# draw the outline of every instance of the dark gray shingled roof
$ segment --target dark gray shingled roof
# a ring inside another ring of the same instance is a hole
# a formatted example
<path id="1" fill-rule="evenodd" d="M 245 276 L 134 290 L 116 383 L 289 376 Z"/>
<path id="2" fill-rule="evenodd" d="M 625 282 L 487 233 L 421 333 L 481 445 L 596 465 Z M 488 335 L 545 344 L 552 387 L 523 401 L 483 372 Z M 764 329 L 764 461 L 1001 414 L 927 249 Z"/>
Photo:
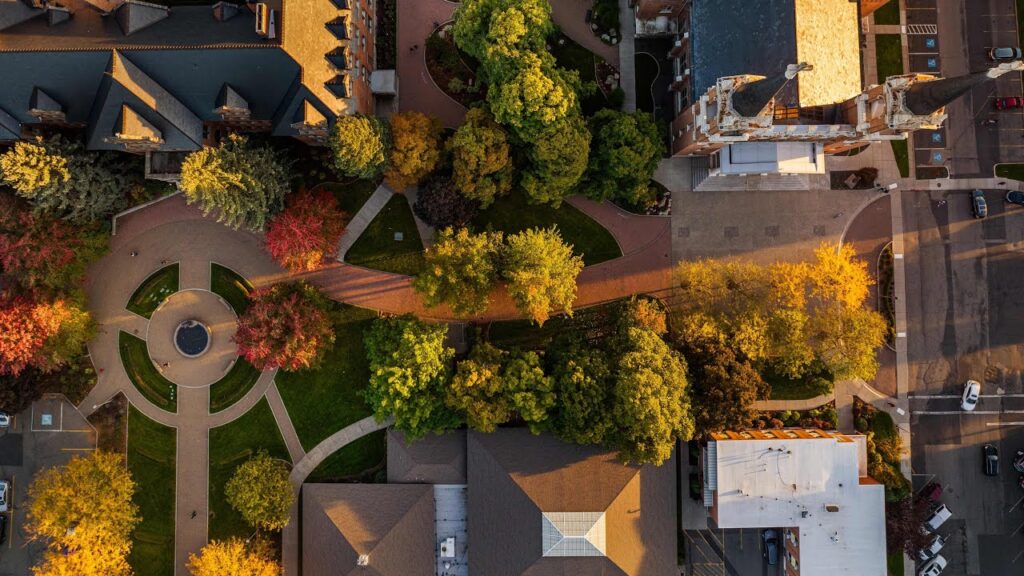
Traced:
<path id="1" fill-rule="evenodd" d="M 0 141 L 6 141 L 17 140 L 20 136 L 20 123 L 12 116 L 0 108 Z"/>
<path id="2" fill-rule="evenodd" d="M 675 460 L 666 461 L 661 467 L 622 465 L 614 453 L 598 448 L 565 443 L 549 435 L 534 436 L 526 429 L 501 429 L 492 434 L 469 433 L 467 444 L 468 470 L 469 573 L 493 576 L 554 576 L 587 575 L 676 576 L 675 499 Z M 543 512 L 605 512 L 607 556 L 577 557 L 542 557 L 542 525 Z"/>
<path id="3" fill-rule="evenodd" d="M 745 74 L 772 76 L 784 70 L 788 64 L 796 63 L 797 45 L 794 0 L 693 0 L 691 21 L 691 73 L 694 99 L 701 96 L 722 77 Z M 796 105 L 796 83 L 791 83 L 783 92 L 781 100 L 788 105 Z"/>
<path id="4" fill-rule="evenodd" d="M 387 434 L 387 468 L 388 482 L 393 483 L 460 484 L 466 484 L 466 430 L 459 430 L 440 435 L 431 434 L 411 444 L 407 443 L 403 433 L 390 428 Z"/>
<path id="5" fill-rule="evenodd" d="M 433 487 L 421 484 L 304 484 L 302 490 L 302 576 L 434 576 L 435 551 Z M 366 566 L 356 565 L 361 555 L 368 555 Z"/>
<path id="6" fill-rule="evenodd" d="M 30 7 L 21 0 L 0 0 L 0 31 L 10 28 L 43 14 L 45 10 Z"/>

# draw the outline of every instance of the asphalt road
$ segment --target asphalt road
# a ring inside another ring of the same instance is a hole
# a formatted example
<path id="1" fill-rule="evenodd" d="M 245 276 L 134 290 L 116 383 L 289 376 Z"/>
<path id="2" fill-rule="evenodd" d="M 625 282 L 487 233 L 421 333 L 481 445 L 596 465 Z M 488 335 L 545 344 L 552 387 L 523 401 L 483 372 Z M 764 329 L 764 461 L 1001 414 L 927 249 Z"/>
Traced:
<path id="1" fill-rule="evenodd" d="M 1003 576 L 1024 574 L 1024 499 L 1010 461 L 1015 450 L 1024 449 L 1024 248 L 1024 209 L 1004 204 L 1000 193 L 987 193 L 990 215 L 985 221 L 974 220 L 970 212 L 969 191 L 913 191 L 903 195 L 908 318 L 908 361 L 911 401 L 914 484 L 918 488 L 935 479 L 947 488 L 942 499 L 955 515 L 939 531 L 950 537 L 941 553 L 951 562 L 945 573 L 961 575 Z M 966 379 L 982 381 L 982 397 L 974 413 L 960 411 L 960 396 Z M 982 471 L 982 445 L 990 443 L 998 447 L 1003 459 L 1000 477 L 986 477 Z"/>

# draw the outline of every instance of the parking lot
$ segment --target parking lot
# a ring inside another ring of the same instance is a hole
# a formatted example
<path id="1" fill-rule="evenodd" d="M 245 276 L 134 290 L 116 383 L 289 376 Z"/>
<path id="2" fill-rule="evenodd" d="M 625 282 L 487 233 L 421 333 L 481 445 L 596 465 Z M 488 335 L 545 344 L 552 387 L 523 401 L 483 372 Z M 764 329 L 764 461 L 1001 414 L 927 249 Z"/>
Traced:
<path id="1" fill-rule="evenodd" d="M 689 569 L 686 573 L 695 576 L 777 576 L 783 574 L 782 540 L 780 535 L 778 560 L 775 566 L 769 566 L 765 559 L 761 536 L 762 530 L 757 529 L 709 530 L 685 530 L 686 561 Z M 781 528 L 776 531 L 781 535 Z"/>
<path id="2" fill-rule="evenodd" d="M 949 561 L 948 574 L 994 576 L 1024 574 L 1024 493 L 1016 484 L 1018 476 L 1011 464 L 1013 453 L 1024 446 L 1024 208 L 1005 204 L 1002 193 L 986 191 L 989 217 L 978 221 L 971 215 L 970 190 L 906 193 L 903 198 L 906 249 L 909 377 L 911 398 L 912 464 L 916 489 L 934 480 L 946 487 L 942 499 L 954 516 L 938 531 L 950 537 L 941 553 Z M 983 383 L 978 407 L 971 414 L 960 410 L 960 397 L 967 379 Z M 998 478 L 983 475 L 982 446 L 990 443 L 999 449 L 1002 461 Z"/>
<path id="3" fill-rule="evenodd" d="M 86 453 L 95 449 L 95 432 L 84 417 L 60 395 L 39 400 L 24 412 L 14 417 L 10 428 L 0 432 L 0 477 L 11 482 L 10 509 L 6 514 L 8 519 L 7 540 L 0 549 L 0 576 L 25 576 L 41 551 L 38 544 L 27 545 L 24 531 L 26 489 L 34 474 L 41 469 L 65 464 L 73 455 Z"/>

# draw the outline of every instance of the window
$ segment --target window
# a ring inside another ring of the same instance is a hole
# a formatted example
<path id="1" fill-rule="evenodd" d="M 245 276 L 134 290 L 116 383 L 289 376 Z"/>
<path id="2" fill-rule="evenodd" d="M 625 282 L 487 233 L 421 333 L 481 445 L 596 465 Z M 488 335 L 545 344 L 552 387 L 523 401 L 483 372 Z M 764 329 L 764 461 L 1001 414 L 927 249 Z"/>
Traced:
<path id="1" fill-rule="evenodd" d="M 661 10 L 660 8 L 660 13 L 663 14 L 671 14 L 673 11 L 673 6 L 670 4 L 663 4 Z"/>

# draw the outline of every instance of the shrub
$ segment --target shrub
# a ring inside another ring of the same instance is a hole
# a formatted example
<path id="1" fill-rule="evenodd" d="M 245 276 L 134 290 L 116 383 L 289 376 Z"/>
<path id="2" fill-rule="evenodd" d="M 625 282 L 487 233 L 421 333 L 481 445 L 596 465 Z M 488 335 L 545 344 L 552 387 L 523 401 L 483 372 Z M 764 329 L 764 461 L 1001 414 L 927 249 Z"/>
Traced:
<path id="1" fill-rule="evenodd" d="M 449 227 L 456 228 L 463 227 L 475 217 L 479 210 L 479 203 L 466 197 L 460 193 L 450 178 L 439 175 L 433 175 L 421 186 L 413 209 L 417 216 L 430 225 L 440 229 Z"/>

